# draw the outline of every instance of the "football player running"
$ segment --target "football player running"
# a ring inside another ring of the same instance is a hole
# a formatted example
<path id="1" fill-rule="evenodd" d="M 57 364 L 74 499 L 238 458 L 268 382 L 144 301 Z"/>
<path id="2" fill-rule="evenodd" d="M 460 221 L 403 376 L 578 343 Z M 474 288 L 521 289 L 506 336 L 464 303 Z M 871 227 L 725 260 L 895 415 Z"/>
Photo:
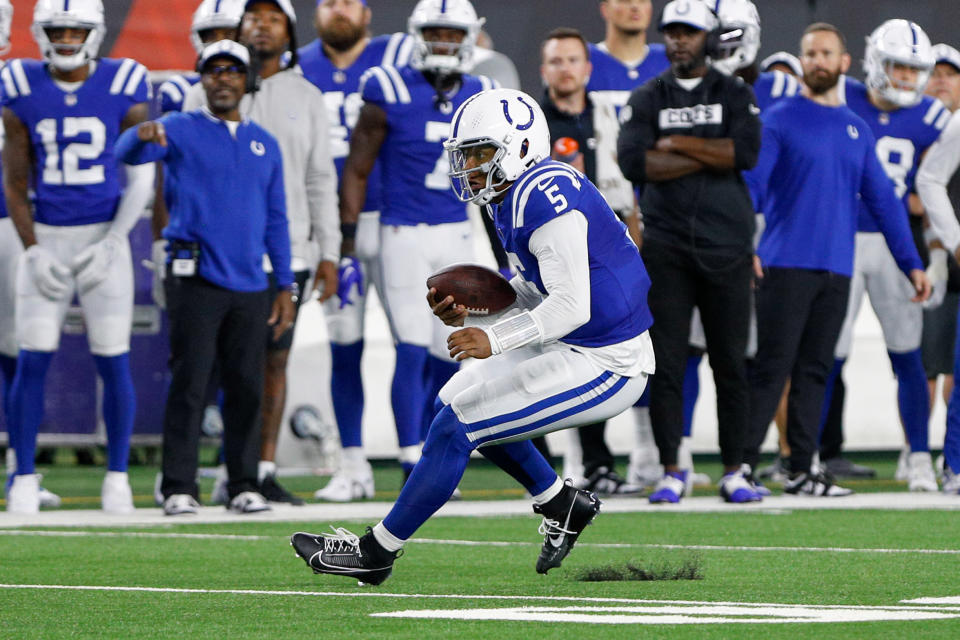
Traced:
<path id="1" fill-rule="evenodd" d="M 446 338 L 450 331 L 422 306 L 422 291 L 426 277 L 443 266 L 471 259 L 472 251 L 471 227 L 465 206 L 450 190 L 447 177 L 448 161 L 441 142 L 447 136 L 454 111 L 470 97 L 494 85 L 490 79 L 465 73 L 472 63 L 473 49 L 482 23 L 469 0 L 419 0 L 409 19 L 409 33 L 413 41 L 409 67 L 373 66 L 360 77 L 360 92 L 364 102 L 351 138 L 350 151 L 341 174 L 340 209 L 343 238 L 341 257 L 357 256 L 356 232 L 360 213 L 364 210 L 368 184 L 378 156 L 381 160 L 380 258 L 383 277 L 383 299 L 396 343 L 396 366 L 390 396 L 400 444 L 399 458 L 406 477 L 420 458 L 424 417 L 438 391 L 459 366 L 446 355 Z"/>
<path id="2" fill-rule="evenodd" d="M 903 215 L 923 213 L 917 210 L 914 182 L 920 162 L 928 148 L 937 140 L 952 115 L 941 102 L 923 94 L 935 62 L 929 38 L 916 23 L 897 19 L 884 22 L 868 37 L 864 62 L 866 85 L 846 76 L 843 90 L 847 106 L 866 121 L 877 139 L 876 153 L 904 206 Z M 879 319 L 894 373 L 897 379 L 899 413 L 909 446 L 905 473 L 910 491 L 934 491 L 938 489 L 929 450 L 928 436 L 929 398 L 920 347 L 922 332 L 922 305 L 910 301 L 914 289 L 897 267 L 891 253 L 875 225 L 861 206 L 855 252 L 855 264 L 846 317 L 835 352 L 835 364 L 827 383 L 824 417 L 831 402 L 843 402 L 831 390 L 850 352 L 853 328 L 865 292 Z M 930 269 L 936 297 L 946 289 L 945 250 L 931 252 L 931 264 L 943 263 L 942 278 L 935 266 Z M 914 227 L 922 223 L 920 215 L 910 215 Z"/>
<path id="3" fill-rule="evenodd" d="M 323 303 L 331 350 L 331 396 L 342 447 L 341 465 L 326 486 L 315 493 L 317 499 L 340 502 L 374 497 L 373 473 L 362 448 L 362 417 L 364 405 L 361 360 L 364 348 L 363 331 L 368 292 L 372 286 L 382 293 L 379 254 L 381 194 L 380 164 L 376 163 L 368 176 L 365 197 L 357 222 L 354 255 L 346 255 L 340 260 L 337 295 Z M 368 29 L 372 13 L 365 0 L 321 0 L 317 5 L 315 17 L 318 39 L 299 49 L 300 66 L 305 77 L 321 90 L 328 109 L 331 151 L 338 173 L 338 179 L 342 177 L 352 135 L 363 101 L 360 92 L 360 78 L 367 69 L 376 66 L 402 67 L 408 63 L 413 39 L 402 33 L 369 37 Z"/>
<path id="4" fill-rule="evenodd" d="M 450 498 L 475 448 L 521 483 L 533 498 L 535 512 L 543 516 L 544 543 L 535 568 L 540 574 L 560 566 L 583 530 L 600 510 L 597 496 L 564 483 L 530 441 L 534 436 L 615 416 L 638 400 L 655 365 L 648 329 L 653 321 L 645 300 L 650 282 L 637 249 L 623 225 L 592 183 L 570 166 L 550 159 L 549 130 L 537 100 L 517 90 L 499 89 L 484 92 L 465 102 L 454 116 L 447 143 L 454 191 L 460 199 L 486 205 L 517 275 L 511 281 L 518 300 L 504 312 L 486 318 L 468 317 L 467 310 L 450 296 L 437 301 L 432 288 L 426 295 L 434 313 L 448 326 L 461 327 L 448 338 L 449 354 L 458 361 L 470 358 L 480 361 L 456 373 L 440 392 L 438 406 L 420 459 L 387 517 L 360 538 L 340 527 L 330 534 L 294 533 L 290 543 L 315 572 L 353 577 L 376 585 L 387 579 L 405 541 Z"/>
<path id="5" fill-rule="evenodd" d="M 107 433 L 108 463 L 101 494 L 103 510 L 122 513 L 133 510 L 132 495 L 126 472 L 136 399 L 128 359 L 133 307 L 133 274 L 128 235 L 148 202 L 153 183 L 152 167 L 126 167 L 126 187 L 121 194 L 113 145 L 120 132 L 145 120 L 150 90 L 145 66 L 130 59 L 97 59 L 105 29 L 101 0 L 37 1 L 32 28 L 44 60 L 13 60 L 0 74 L 4 86 L 3 115 L 6 139 L 3 155 L 7 208 L 26 250 L 20 258 L 16 288 L 16 329 L 19 354 L 10 403 L 9 423 L 19 465 L 8 495 L 7 511 L 34 514 L 39 507 L 39 487 L 33 461 L 44 402 L 44 380 L 54 352 L 58 349 L 61 326 L 73 295 L 77 292 L 84 315 L 89 343 L 103 387 L 102 411 Z M 28 191 L 34 192 L 32 208 Z"/>

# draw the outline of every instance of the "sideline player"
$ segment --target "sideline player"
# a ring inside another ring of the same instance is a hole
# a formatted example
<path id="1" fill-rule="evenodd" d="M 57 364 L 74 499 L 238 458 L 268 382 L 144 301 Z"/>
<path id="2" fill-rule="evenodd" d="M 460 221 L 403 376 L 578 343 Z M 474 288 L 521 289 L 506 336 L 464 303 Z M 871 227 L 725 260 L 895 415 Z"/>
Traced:
<path id="1" fill-rule="evenodd" d="M 341 528 L 330 534 L 295 533 L 290 542 L 315 572 L 348 576 L 373 585 L 386 581 L 406 540 L 449 499 L 463 473 L 472 451 L 477 449 L 520 482 L 533 497 L 535 513 L 543 515 L 544 543 L 535 568 L 541 574 L 560 565 L 584 529 L 600 510 L 597 496 L 562 481 L 528 438 L 617 415 L 637 401 L 655 364 L 648 330 L 653 321 L 645 301 L 650 282 L 637 249 L 599 191 L 584 175 L 564 163 L 550 160 L 549 133 L 543 112 L 533 98 L 516 90 L 498 89 L 471 98 L 456 112 L 445 148 L 450 152 L 451 181 L 459 198 L 487 206 L 518 275 L 510 281 L 519 298 L 510 310 L 478 323 L 451 297 L 436 301 L 431 289 L 427 296 L 435 314 L 450 326 L 463 327 L 449 336 L 450 355 L 458 360 L 474 358 L 480 361 L 459 371 L 440 391 L 438 407 L 421 458 L 387 517 L 360 538 Z"/>
<path id="2" fill-rule="evenodd" d="M 832 439 L 837 442 L 830 453 L 821 445 L 823 462 L 833 475 L 843 475 L 842 470 L 833 467 L 830 459 L 839 458 L 842 426 L 825 430 L 826 415 L 832 401 L 841 403 L 831 409 L 835 416 L 842 416 L 842 396 L 832 394 L 834 382 L 840 374 L 851 348 L 853 328 L 865 292 L 879 320 L 898 387 L 899 413 L 910 447 L 907 465 L 908 488 L 912 491 L 934 491 L 938 489 L 930 455 L 928 437 L 929 399 L 921 352 L 923 306 L 910 302 L 912 285 L 898 268 L 876 224 L 861 208 L 856 239 L 855 264 L 846 317 L 835 351 L 835 362 L 828 381 L 821 426 L 824 440 Z M 926 34 L 916 23 L 897 19 L 883 22 L 868 38 L 864 62 L 866 85 L 846 76 L 842 90 L 847 106 L 867 122 L 876 139 L 877 156 L 903 204 L 903 216 L 910 211 L 916 173 L 924 153 L 936 141 L 952 115 L 941 102 L 923 94 L 934 64 L 932 47 Z M 919 216 L 910 215 L 912 227 L 923 223 Z"/>
<path id="3" fill-rule="evenodd" d="M 6 135 L 3 163 L 8 210 L 26 250 L 20 259 L 17 287 L 16 324 L 19 353 L 10 406 L 10 429 L 15 435 L 18 470 L 9 491 L 8 512 L 35 513 L 39 505 L 39 489 L 33 461 L 44 402 L 45 376 L 58 345 L 61 327 L 74 292 L 78 294 L 97 371 L 104 384 L 102 410 L 107 433 L 108 465 L 101 492 L 104 511 L 126 513 L 134 508 L 126 471 L 136 400 L 128 359 L 133 307 L 133 274 L 128 235 L 151 197 L 153 168 L 126 167 L 127 186 L 121 195 L 113 146 L 120 132 L 145 120 L 150 92 L 146 68 L 131 59 L 97 59 L 105 28 L 101 0 L 75 0 L 69 3 L 39 0 L 35 8 L 32 29 L 44 61 L 14 60 L 0 74 L 4 88 L 3 118 Z M 33 186 L 33 212 L 27 193 Z"/>
<path id="4" fill-rule="evenodd" d="M 342 447 L 341 465 L 325 487 L 314 494 L 317 499 L 339 502 L 375 497 L 373 473 L 362 448 L 362 418 L 364 402 L 361 362 L 364 346 L 363 333 L 368 294 L 372 286 L 382 293 L 379 254 L 381 192 L 380 163 L 375 163 L 369 175 L 365 198 L 356 224 L 356 255 L 346 255 L 340 259 L 337 295 L 323 303 L 331 350 L 331 395 Z M 330 149 L 340 179 L 349 150 L 350 139 L 363 103 L 359 90 L 361 75 L 370 67 L 403 67 L 408 63 L 413 40 L 402 33 L 369 37 L 368 29 L 372 13 L 365 0 L 319 0 L 314 21 L 319 38 L 298 50 L 300 65 L 305 77 L 322 91 L 327 108 L 330 128 Z"/>
<path id="5" fill-rule="evenodd" d="M 454 111 L 473 95 L 494 85 L 488 78 L 467 75 L 481 22 L 469 0 L 420 0 L 409 17 L 409 32 L 414 42 L 409 67 L 375 66 L 362 75 L 359 88 L 364 102 L 353 135 L 341 179 L 340 202 L 343 237 L 342 256 L 356 256 L 356 226 L 366 198 L 370 176 L 378 157 L 382 160 L 381 175 L 380 257 L 383 275 L 383 299 L 396 341 L 396 361 L 391 397 L 400 448 L 399 458 L 406 477 L 420 458 L 424 417 L 438 391 L 459 366 L 447 356 L 446 338 L 450 331 L 423 307 L 421 295 L 425 280 L 432 272 L 451 263 L 469 261 L 472 254 L 471 226 L 464 206 L 449 189 L 447 157 L 442 148 Z"/>

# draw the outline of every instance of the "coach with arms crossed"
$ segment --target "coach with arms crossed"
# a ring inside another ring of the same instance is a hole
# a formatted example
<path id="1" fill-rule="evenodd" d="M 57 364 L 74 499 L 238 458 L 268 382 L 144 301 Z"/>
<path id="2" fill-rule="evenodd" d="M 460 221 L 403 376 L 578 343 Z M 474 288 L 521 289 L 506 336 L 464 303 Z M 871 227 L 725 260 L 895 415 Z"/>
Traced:
<path id="1" fill-rule="evenodd" d="M 687 358 L 692 308 L 699 307 L 716 384 L 721 454 L 726 473 L 720 483 L 721 494 L 727 501 L 742 502 L 760 499 L 740 474 L 742 440 L 748 420 L 748 393 L 744 358 L 748 339 L 751 286 L 752 237 L 755 225 L 751 199 L 739 172 L 754 166 L 760 145 L 760 125 L 752 89 L 738 78 L 725 75 L 707 65 L 708 33 L 719 28 L 717 17 L 704 3 L 692 0 L 675 0 L 665 6 L 660 23 L 671 68 L 634 91 L 621 114 L 622 127 L 618 141 L 618 161 L 625 177 L 644 188 L 641 204 L 645 222 L 643 257 L 652 281 L 648 302 L 656 323 L 651 330 L 658 370 L 651 380 L 651 421 L 665 474 L 650 496 L 650 502 L 678 502 L 684 491 L 685 472 L 678 469 L 677 454 L 683 431 L 683 381 Z"/>
<path id="2" fill-rule="evenodd" d="M 201 80 L 209 106 L 189 113 L 176 113 L 129 130 L 117 142 L 117 156 L 127 164 L 164 161 L 165 195 L 171 219 L 163 234 L 168 243 L 166 288 L 170 326 L 172 376 L 164 421 L 162 475 L 165 514 L 196 513 L 198 445 L 206 388 L 215 360 L 219 361 L 224 392 L 224 447 L 231 510 L 247 513 L 270 508 L 256 487 L 265 350 L 262 327 L 272 325 L 275 340 L 292 326 L 296 297 L 292 274 L 281 155 L 275 139 L 256 123 L 241 119 L 238 106 L 245 89 L 249 55 L 247 49 L 234 41 L 223 40 L 208 46 L 200 56 Z M 279 289 L 273 302 L 261 261 L 265 253 L 271 260 Z"/>

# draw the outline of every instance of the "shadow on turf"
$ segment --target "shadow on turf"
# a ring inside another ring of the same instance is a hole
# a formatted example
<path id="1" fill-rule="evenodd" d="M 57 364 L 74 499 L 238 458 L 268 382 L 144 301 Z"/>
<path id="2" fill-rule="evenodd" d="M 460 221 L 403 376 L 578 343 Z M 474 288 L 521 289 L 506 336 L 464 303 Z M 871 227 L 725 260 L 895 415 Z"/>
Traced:
<path id="1" fill-rule="evenodd" d="M 698 555 L 693 555 L 683 559 L 678 563 L 667 560 L 662 560 L 655 563 L 647 563 L 635 561 L 618 566 L 612 565 L 582 569 L 574 578 L 579 581 L 592 582 L 621 581 L 654 581 L 677 580 L 703 580 L 703 569 L 702 558 Z"/>

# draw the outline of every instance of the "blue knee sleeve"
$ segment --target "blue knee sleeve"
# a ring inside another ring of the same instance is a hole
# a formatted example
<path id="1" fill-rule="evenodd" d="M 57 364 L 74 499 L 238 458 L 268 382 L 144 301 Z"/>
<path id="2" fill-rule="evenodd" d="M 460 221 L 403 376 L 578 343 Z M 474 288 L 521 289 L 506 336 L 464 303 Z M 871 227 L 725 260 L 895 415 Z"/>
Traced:
<path id="1" fill-rule="evenodd" d="M 404 485 L 396 502 L 383 522 L 387 530 L 400 539 L 408 540 L 422 524 L 449 500 L 463 475 L 474 446 L 467 438 L 465 426 L 458 420 L 451 407 L 445 407 L 434 419 L 422 452 L 422 456 Z"/>
<path id="2" fill-rule="evenodd" d="M 901 419 L 912 452 L 922 452 L 929 451 L 928 425 L 930 407 L 929 402 L 929 392 L 920 349 L 905 353 L 888 352 L 898 383 L 898 401 Z"/>
<path id="3" fill-rule="evenodd" d="M 519 482 L 532 497 L 544 492 L 555 482 L 558 477 L 556 472 L 536 447 L 530 439 L 506 444 L 486 446 L 478 449 L 480 453 Z"/>
<path id="4" fill-rule="evenodd" d="M 103 417 L 107 434 L 107 467 L 109 471 L 126 472 L 128 463 L 131 435 L 133 430 L 136 408 L 136 393 L 131 374 L 129 352 L 111 357 L 94 356 L 95 365 L 103 383 Z"/>
<path id="5" fill-rule="evenodd" d="M 17 474 L 23 475 L 35 473 L 34 461 L 36 450 L 36 440 L 43 414 L 45 377 L 54 353 L 20 350 L 16 370 L 10 395 L 8 426 L 11 439 L 15 444 L 15 451 L 17 458 Z"/>
<path id="6" fill-rule="evenodd" d="M 702 359 L 702 354 L 688 356 L 683 385 L 683 413 L 684 429 L 683 433 L 684 437 L 689 437 L 692 433 L 692 423 L 695 406 L 698 398 L 700 385 L 699 384 L 698 368 Z"/>
<path id="7" fill-rule="evenodd" d="M 332 402 L 341 441 L 343 447 L 362 447 L 362 415 L 364 407 L 364 394 L 361 373 L 361 360 L 365 341 L 361 340 L 348 345 L 330 344 L 332 364 L 331 375 L 331 388 Z"/>
<path id="8" fill-rule="evenodd" d="M 427 359 L 426 368 L 425 403 L 422 421 L 421 440 L 425 441 L 427 433 L 437 412 L 436 403 L 439 392 L 446 383 L 459 369 L 459 363 L 441 359 L 430 355 Z"/>
<path id="9" fill-rule="evenodd" d="M 817 441 L 819 443 L 821 437 L 828 417 L 832 400 L 833 391 L 838 377 L 842 374 L 842 370 L 845 364 L 846 358 L 838 358 L 834 360 L 834 364 L 826 380 L 824 397 L 819 426 Z"/>
<path id="10" fill-rule="evenodd" d="M 398 342 L 396 346 L 396 365 L 391 390 L 391 399 L 400 447 L 417 445 L 421 442 L 422 416 L 425 405 L 426 367 L 428 352 L 427 348 Z"/>

